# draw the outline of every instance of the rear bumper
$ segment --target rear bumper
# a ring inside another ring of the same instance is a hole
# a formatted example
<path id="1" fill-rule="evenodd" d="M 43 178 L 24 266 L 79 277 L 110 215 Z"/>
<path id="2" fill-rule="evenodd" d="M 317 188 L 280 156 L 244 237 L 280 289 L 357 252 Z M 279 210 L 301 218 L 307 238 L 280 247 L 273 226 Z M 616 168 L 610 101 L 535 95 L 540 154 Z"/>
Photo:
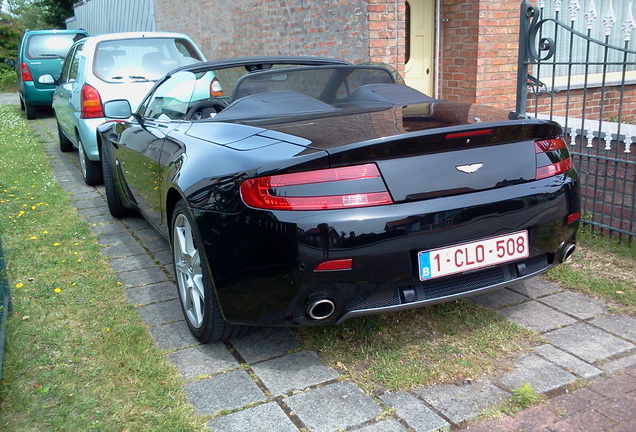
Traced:
<path id="1" fill-rule="evenodd" d="M 565 245 L 574 243 L 578 222 L 567 225 L 567 216 L 579 211 L 579 186 L 575 171 L 567 175 L 489 191 L 407 203 L 348 210 L 307 212 L 269 212 L 247 209 L 233 215 L 194 210 L 204 240 L 205 250 L 214 279 L 220 306 L 226 320 L 235 324 L 258 325 L 310 325 L 341 322 L 348 318 L 422 306 L 476 294 L 545 272 L 558 263 Z M 418 277 L 417 252 L 514 232 L 526 229 L 529 234 L 530 256 L 522 260 L 465 273 L 422 282 Z M 327 319 L 314 320 L 307 315 L 308 304 L 323 299 L 330 299 L 335 310 Z M 316 272 L 315 268 L 324 261 L 352 259 L 351 270 Z"/>
<path id="2" fill-rule="evenodd" d="M 36 88 L 33 82 L 22 82 L 21 95 L 22 98 L 25 103 L 30 105 L 37 106 L 52 107 L 52 95 L 55 89 L 54 88 L 48 89 L 40 89 Z"/>
<path id="3" fill-rule="evenodd" d="M 84 119 L 76 118 L 75 120 L 81 141 L 84 147 L 86 154 L 91 161 L 99 161 L 100 157 L 97 144 L 97 127 L 105 122 L 105 118 Z M 79 115 L 79 113 L 75 113 L 74 115 Z"/>

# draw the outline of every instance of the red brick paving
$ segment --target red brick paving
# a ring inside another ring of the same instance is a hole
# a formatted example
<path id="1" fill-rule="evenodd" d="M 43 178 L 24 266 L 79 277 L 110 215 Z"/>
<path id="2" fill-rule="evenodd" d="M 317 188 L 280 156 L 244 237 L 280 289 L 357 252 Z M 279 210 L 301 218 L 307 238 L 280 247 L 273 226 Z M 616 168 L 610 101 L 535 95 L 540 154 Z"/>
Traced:
<path id="1" fill-rule="evenodd" d="M 499 419 L 485 422 L 470 426 L 463 429 L 475 432 L 631 432 L 636 432 L 636 365 L 622 372 L 612 376 L 598 378 L 589 382 L 586 386 L 551 399 L 540 405 L 524 410 L 513 417 L 505 416 Z"/>

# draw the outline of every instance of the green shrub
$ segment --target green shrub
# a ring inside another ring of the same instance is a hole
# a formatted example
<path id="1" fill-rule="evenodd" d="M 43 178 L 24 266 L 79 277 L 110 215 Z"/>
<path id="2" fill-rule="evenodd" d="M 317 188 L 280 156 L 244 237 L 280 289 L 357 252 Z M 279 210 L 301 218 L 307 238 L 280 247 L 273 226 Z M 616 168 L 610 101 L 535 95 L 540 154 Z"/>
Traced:
<path id="1" fill-rule="evenodd" d="M 5 67 L 0 67 L 0 92 L 17 92 L 17 82 L 16 73 L 13 68 Z"/>

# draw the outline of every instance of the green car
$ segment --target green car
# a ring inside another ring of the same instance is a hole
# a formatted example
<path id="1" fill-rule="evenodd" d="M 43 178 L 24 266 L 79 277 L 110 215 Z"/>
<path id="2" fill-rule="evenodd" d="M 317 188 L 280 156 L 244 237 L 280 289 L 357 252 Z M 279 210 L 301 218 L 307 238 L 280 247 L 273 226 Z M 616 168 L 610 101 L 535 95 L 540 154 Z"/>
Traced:
<path id="1" fill-rule="evenodd" d="M 63 61 L 69 49 L 74 42 L 88 36 L 87 32 L 83 30 L 37 30 L 31 31 L 27 30 L 23 36 L 19 47 L 16 66 L 21 110 L 26 111 L 27 119 L 31 120 L 36 118 L 36 107 L 41 106 L 48 107 L 52 106 L 52 95 L 57 85 L 39 79 L 44 75 L 50 75 L 56 77 L 60 76 Z"/>

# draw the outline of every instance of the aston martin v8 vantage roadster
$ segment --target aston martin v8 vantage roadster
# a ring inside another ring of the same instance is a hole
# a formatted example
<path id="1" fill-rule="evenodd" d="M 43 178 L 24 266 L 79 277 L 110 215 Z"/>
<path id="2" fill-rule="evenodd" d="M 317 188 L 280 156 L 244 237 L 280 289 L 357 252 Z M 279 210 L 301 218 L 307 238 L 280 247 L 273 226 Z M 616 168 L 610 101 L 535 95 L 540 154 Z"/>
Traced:
<path id="1" fill-rule="evenodd" d="M 191 333 L 202 342 L 239 336 L 258 326 L 336 324 L 353 317 L 430 305 L 495 289 L 545 272 L 573 254 L 580 215 L 579 179 L 571 161 L 561 126 L 553 122 L 529 118 L 490 107 L 437 100 L 404 85 L 390 68 L 376 65 L 354 65 L 341 60 L 310 57 L 260 57 L 202 63 L 174 69 L 159 81 L 134 113 L 124 99 L 104 103 L 104 113 L 111 120 L 100 127 L 100 147 L 108 206 L 113 217 L 123 217 L 137 211 L 171 241 L 179 299 Z"/>

